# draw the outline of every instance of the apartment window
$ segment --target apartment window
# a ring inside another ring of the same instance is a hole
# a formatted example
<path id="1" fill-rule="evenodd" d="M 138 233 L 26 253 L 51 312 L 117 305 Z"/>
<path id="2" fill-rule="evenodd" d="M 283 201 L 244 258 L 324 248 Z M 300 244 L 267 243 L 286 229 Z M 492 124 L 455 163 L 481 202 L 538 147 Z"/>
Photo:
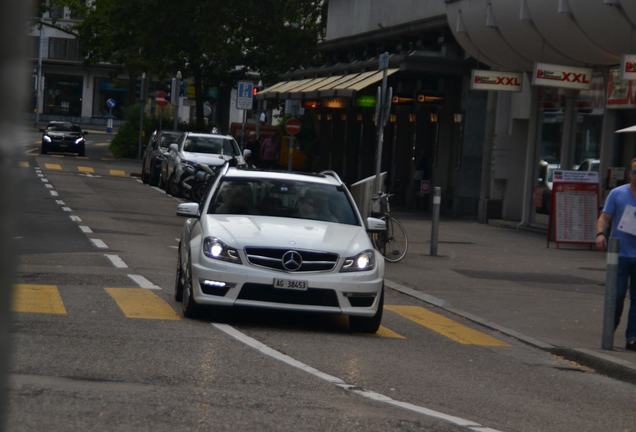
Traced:
<path id="1" fill-rule="evenodd" d="M 48 57 L 51 59 L 66 60 L 80 60 L 78 40 L 69 38 L 55 38 L 53 37 L 49 39 L 49 53 Z"/>

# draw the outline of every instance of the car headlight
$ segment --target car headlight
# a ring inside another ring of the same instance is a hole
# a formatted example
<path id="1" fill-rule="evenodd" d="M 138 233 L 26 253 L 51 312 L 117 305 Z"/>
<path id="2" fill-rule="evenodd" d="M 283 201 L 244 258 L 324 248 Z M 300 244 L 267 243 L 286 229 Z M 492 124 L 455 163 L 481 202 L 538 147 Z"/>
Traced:
<path id="1" fill-rule="evenodd" d="M 43 140 L 50 143 L 51 142 L 51 138 L 47 135 L 43 135 Z"/>
<path id="2" fill-rule="evenodd" d="M 372 250 L 366 250 L 355 256 L 346 258 L 344 261 L 341 272 L 345 272 L 368 271 L 374 269 L 375 265 L 375 252 Z"/>
<path id="3" fill-rule="evenodd" d="M 82 137 L 80 137 L 76 139 L 74 143 L 77 144 L 79 144 L 83 142 L 84 140 L 84 138 Z"/>
<path id="4" fill-rule="evenodd" d="M 204 240 L 203 245 L 203 252 L 206 257 L 234 263 L 238 264 L 242 263 L 237 249 L 229 247 L 225 243 L 218 239 L 213 237 L 209 237 Z"/>

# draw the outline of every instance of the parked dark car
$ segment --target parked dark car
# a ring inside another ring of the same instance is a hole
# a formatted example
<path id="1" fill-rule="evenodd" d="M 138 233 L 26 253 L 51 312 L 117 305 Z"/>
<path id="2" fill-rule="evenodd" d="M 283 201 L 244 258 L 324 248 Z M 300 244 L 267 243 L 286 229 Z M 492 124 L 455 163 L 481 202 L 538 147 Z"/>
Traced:
<path id="1" fill-rule="evenodd" d="M 42 129 L 41 153 L 46 154 L 52 152 L 74 153 L 80 156 L 85 156 L 85 136 L 87 132 L 83 131 L 79 125 L 69 122 L 64 122 L 54 121 L 48 123 L 47 127 Z"/>
<path id="2" fill-rule="evenodd" d="M 148 144 L 145 149 L 142 160 L 142 181 L 153 186 L 158 186 L 160 177 L 162 164 L 169 150 L 169 145 L 179 141 L 182 133 L 173 131 L 155 131 L 151 136 Z"/>

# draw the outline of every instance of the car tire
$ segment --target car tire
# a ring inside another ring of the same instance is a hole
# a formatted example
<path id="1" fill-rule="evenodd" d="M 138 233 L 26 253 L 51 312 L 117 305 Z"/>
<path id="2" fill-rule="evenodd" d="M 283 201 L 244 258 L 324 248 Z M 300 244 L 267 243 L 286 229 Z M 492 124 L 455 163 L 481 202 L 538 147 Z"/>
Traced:
<path id="1" fill-rule="evenodd" d="M 41 148 L 41 154 L 45 155 L 48 154 L 48 151 L 44 145 L 42 145 Z"/>
<path id="2" fill-rule="evenodd" d="M 78 152 L 78 156 L 83 157 L 84 157 L 86 153 L 85 154 L 85 149 L 84 145 L 82 145 L 79 150 Z"/>
<path id="3" fill-rule="evenodd" d="M 378 330 L 381 324 L 383 312 L 384 298 L 384 287 L 383 285 L 377 311 L 374 315 L 370 317 L 352 316 L 349 317 L 349 324 L 350 330 L 354 332 L 367 333 L 376 333 Z"/>
<path id="4" fill-rule="evenodd" d="M 175 281 L 175 285 L 174 289 L 175 289 L 174 297 L 176 302 L 181 302 L 183 298 L 183 284 L 182 277 L 183 277 L 180 258 L 181 248 L 181 243 L 179 243 L 178 250 L 177 259 L 177 263 Z"/>
<path id="5" fill-rule="evenodd" d="M 200 313 L 200 306 L 197 304 L 192 295 L 192 285 L 191 266 L 189 259 L 186 265 L 186 273 L 183 278 L 182 301 L 182 313 L 184 317 L 189 318 L 197 318 Z"/>
<path id="6" fill-rule="evenodd" d="M 151 170 L 148 176 L 148 177 L 147 181 L 150 186 L 158 186 L 160 182 L 160 173 L 156 170 Z"/>
<path id="7" fill-rule="evenodd" d="M 148 184 L 148 176 L 145 170 L 142 165 L 141 179 L 144 184 Z"/>

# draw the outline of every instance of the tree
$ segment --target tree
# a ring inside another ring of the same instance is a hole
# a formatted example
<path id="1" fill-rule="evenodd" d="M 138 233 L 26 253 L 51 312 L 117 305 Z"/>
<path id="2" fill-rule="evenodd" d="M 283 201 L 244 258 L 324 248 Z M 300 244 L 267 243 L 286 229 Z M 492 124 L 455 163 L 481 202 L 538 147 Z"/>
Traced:
<path id="1" fill-rule="evenodd" d="M 94 7 L 85 9 L 86 18 L 76 28 L 88 62 L 108 62 L 122 65 L 133 80 L 143 71 L 162 77 L 170 76 L 179 70 L 194 81 L 197 128 L 203 128 L 204 89 L 216 85 L 225 99 L 229 99 L 229 91 L 236 81 L 249 72 L 259 72 L 270 78 L 293 67 L 304 66 L 316 58 L 316 46 L 323 34 L 325 5 L 323 0 L 247 0 L 236 2 L 213 0 L 96 0 Z M 80 0 L 58 0 L 72 4 Z"/>

